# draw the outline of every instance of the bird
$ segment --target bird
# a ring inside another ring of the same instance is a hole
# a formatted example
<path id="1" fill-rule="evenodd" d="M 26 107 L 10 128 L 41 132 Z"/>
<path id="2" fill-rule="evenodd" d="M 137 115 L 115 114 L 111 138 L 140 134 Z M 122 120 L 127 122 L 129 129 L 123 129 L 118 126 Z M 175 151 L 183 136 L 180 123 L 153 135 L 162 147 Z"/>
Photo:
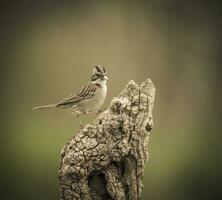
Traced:
<path id="1" fill-rule="evenodd" d="M 82 114 L 87 114 L 92 113 L 99 112 L 106 98 L 107 90 L 107 83 L 108 79 L 106 71 L 104 66 L 100 65 L 96 65 L 93 69 L 91 79 L 89 82 L 84 85 L 76 92 L 72 94 L 68 97 L 63 99 L 57 103 L 35 107 L 32 109 L 37 110 L 49 108 L 61 108 L 69 110 L 72 114 L 76 115 L 79 121 L 81 127 L 83 127 L 80 116 Z"/>

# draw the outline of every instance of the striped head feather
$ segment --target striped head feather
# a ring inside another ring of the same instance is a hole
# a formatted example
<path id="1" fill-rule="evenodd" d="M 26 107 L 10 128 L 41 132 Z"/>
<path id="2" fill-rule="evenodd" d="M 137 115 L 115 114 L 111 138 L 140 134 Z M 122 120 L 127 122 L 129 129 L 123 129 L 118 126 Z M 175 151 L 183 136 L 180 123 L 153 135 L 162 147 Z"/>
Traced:
<path id="1" fill-rule="evenodd" d="M 100 79 L 101 80 L 106 79 L 107 81 L 107 74 L 105 69 L 104 66 L 100 65 L 98 65 L 93 68 L 93 72 L 91 77 L 91 81 L 95 81 Z"/>

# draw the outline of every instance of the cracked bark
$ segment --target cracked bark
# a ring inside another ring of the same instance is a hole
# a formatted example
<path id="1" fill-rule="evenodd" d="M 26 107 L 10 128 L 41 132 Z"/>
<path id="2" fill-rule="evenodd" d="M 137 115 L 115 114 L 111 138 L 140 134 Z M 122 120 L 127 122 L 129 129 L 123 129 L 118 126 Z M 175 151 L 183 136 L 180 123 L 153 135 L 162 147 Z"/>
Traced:
<path id="1" fill-rule="evenodd" d="M 142 191 L 142 181 L 145 164 L 148 159 L 148 146 L 149 134 L 153 126 L 153 121 L 152 112 L 155 94 L 155 87 L 149 78 L 139 86 L 134 81 L 130 81 L 120 94 L 119 96 L 113 99 L 108 109 L 101 113 L 95 121 L 87 125 L 71 138 L 63 148 L 61 155 L 61 160 L 59 170 L 59 200 L 101 200 L 105 199 L 116 200 L 136 200 L 141 199 Z"/>

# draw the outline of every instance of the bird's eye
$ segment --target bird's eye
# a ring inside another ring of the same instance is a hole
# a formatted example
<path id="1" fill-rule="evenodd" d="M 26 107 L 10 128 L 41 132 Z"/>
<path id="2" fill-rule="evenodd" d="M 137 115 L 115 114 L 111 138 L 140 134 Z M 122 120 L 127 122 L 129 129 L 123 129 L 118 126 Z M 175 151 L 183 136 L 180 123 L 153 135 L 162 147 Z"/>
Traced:
<path id="1" fill-rule="evenodd" d="M 102 77 L 103 76 L 100 72 L 99 74 L 98 72 L 97 77 Z"/>

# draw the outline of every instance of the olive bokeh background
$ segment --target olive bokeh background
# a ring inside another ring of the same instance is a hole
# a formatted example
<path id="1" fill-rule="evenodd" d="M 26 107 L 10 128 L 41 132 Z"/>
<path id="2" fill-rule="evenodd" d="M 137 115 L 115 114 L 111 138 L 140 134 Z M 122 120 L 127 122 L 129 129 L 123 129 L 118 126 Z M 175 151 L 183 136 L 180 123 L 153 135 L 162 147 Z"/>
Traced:
<path id="1" fill-rule="evenodd" d="M 177 200 L 220 199 L 222 174 L 221 143 L 222 139 L 221 124 L 222 117 L 221 113 L 222 59 L 222 45 L 221 41 L 222 25 L 221 3 L 216 1 L 162 0 L 140 1 L 108 1 L 103 0 L 87 1 L 1 1 L 0 11 L 1 21 L 0 38 L 1 50 L 0 73 L 1 89 L 1 199 L 13 199 L 52 200 L 57 199 L 57 172 L 61 148 L 72 135 L 77 132 L 79 127 L 78 120 L 67 112 L 55 109 L 33 112 L 32 107 L 56 102 L 78 89 L 81 85 L 89 80 L 93 66 L 100 63 L 106 67 L 109 78 L 106 107 L 114 96 L 118 95 L 127 82 L 132 79 L 139 83 L 150 77 L 157 89 L 154 111 L 154 119 L 155 127 L 151 134 L 149 148 L 149 160 L 145 170 L 143 200 L 149 199 L 158 200 Z M 84 123 L 92 121 L 96 115 L 83 116 Z"/>

